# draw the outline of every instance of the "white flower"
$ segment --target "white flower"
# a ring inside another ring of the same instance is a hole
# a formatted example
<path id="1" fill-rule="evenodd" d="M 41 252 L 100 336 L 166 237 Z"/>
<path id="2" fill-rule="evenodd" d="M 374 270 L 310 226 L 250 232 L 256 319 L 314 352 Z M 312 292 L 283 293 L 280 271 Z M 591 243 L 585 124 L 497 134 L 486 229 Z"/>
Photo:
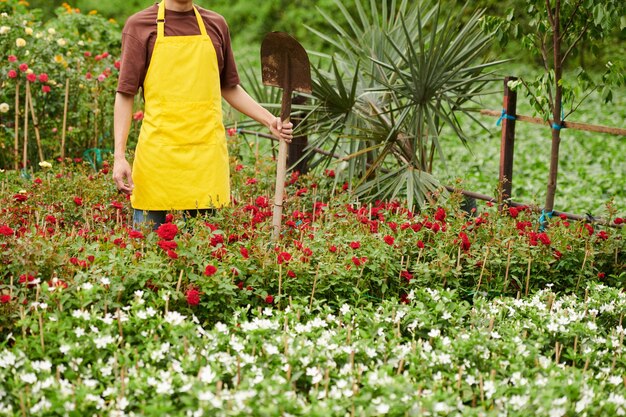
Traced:
<path id="1" fill-rule="evenodd" d="M 10 105 L 8 103 L 4 102 L 0 104 L 0 113 L 7 113 L 10 109 Z"/>
<path id="2" fill-rule="evenodd" d="M 439 329 L 434 329 L 434 328 L 429 331 L 428 336 L 431 338 L 435 338 L 440 336 L 441 332 Z"/>
<path id="3" fill-rule="evenodd" d="M 52 166 L 53 165 L 49 162 L 45 161 L 42 161 L 38 163 L 41 168 L 51 168 Z"/>
<path id="4" fill-rule="evenodd" d="M 93 340 L 97 348 L 104 348 L 110 344 L 114 343 L 114 341 L 113 337 L 109 335 L 105 335 L 105 336 L 95 338 Z"/>
<path id="5" fill-rule="evenodd" d="M 26 36 L 27 35 L 29 35 L 29 36 L 33 34 L 33 29 L 31 27 L 27 27 L 25 28 L 24 28 Z"/>
<path id="6" fill-rule="evenodd" d="M 28 374 L 24 374 L 20 375 L 20 379 L 24 382 L 28 384 L 34 384 L 37 380 L 37 376 L 33 373 L 26 373 Z"/>
<path id="7" fill-rule="evenodd" d="M 16 357 L 11 351 L 5 350 L 0 355 L 0 368 L 6 368 L 13 367 L 15 363 L 17 358 Z"/>
<path id="8" fill-rule="evenodd" d="M 340 307 L 340 311 L 342 315 L 346 315 L 350 310 L 350 306 L 347 304 L 343 304 L 341 308 Z"/>
<path id="9" fill-rule="evenodd" d="M 57 40 L 57 44 L 62 47 L 66 45 L 66 41 L 62 38 L 61 38 Z"/>
<path id="10" fill-rule="evenodd" d="M 64 355 L 68 353 L 70 351 L 71 347 L 68 345 L 64 345 L 66 344 L 59 346 L 59 351 Z"/>
<path id="11" fill-rule="evenodd" d="M 562 417 L 566 414 L 567 410 L 566 408 L 556 407 L 552 407 L 551 409 L 550 407 L 549 416 L 552 417 Z"/>
<path id="12" fill-rule="evenodd" d="M 110 285 L 110 279 L 106 277 L 102 277 L 100 280 L 101 284 L 104 285 Z"/>
<path id="13" fill-rule="evenodd" d="M 4 35 L 8 33 L 9 32 L 11 28 L 8 26 L 1 26 L 0 29 L 0 35 Z"/>
<path id="14" fill-rule="evenodd" d="M 53 28 L 50 28 L 47 30 L 50 35 L 54 35 L 56 32 L 57 31 Z"/>
<path id="15" fill-rule="evenodd" d="M 74 332 L 77 338 L 78 338 L 82 337 L 85 333 L 85 330 L 82 328 L 79 327 L 74 329 Z"/>
<path id="16" fill-rule="evenodd" d="M 388 404 L 382 403 L 375 407 L 377 415 L 378 414 L 386 414 L 389 412 L 390 408 L 390 407 Z"/>
<path id="17" fill-rule="evenodd" d="M 622 384 L 623 382 L 623 380 L 621 376 L 613 375 L 614 376 L 610 376 L 608 379 L 609 384 L 616 386 Z"/>
<path id="18" fill-rule="evenodd" d="M 15 42 L 17 47 L 21 48 L 26 46 L 26 40 L 22 38 L 17 38 Z"/>
<path id="19" fill-rule="evenodd" d="M 84 319 L 82 320 L 89 321 L 90 319 L 90 315 L 86 311 L 80 310 L 74 310 L 72 313 L 72 317 L 77 318 Z"/>
<path id="20" fill-rule="evenodd" d="M 93 287 L 92 283 L 86 282 L 82 284 L 81 287 L 83 290 L 88 291 L 92 289 Z"/>
<path id="21" fill-rule="evenodd" d="M 203 382 L 208 384 L 212 383 L 215 379 L 217 375 L 216 374 L 209 366 L 205 366 L 200 369 L 198 376 L 199 380 Z"/>
<path id="22" fill-rule="evenodd" d="M 50 372 L 52 367 L 52 365 L 49 361 L 45 360 L 43 361 L 33 361 L 31 365 L 33 369 L 34 370 L 38 372 Z"/>
<path id="23" fill-rule="evenodd" d="M 165 315 L 164 320 L 172 325 L 176 326 L 181 324 L 185 321 L 186 317 L 175 311 L 173 312 L 169 312 Z"/>

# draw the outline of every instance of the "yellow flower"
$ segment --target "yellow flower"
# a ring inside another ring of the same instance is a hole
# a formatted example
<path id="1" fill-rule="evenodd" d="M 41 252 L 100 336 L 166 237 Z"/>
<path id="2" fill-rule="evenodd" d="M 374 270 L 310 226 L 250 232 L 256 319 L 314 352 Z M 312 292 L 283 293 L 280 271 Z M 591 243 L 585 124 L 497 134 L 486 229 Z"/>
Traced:
<path id="1" fill-rule="evenodd" d="M 26 40 L 22 38 L 17 38 L 16 41 L 16 46 L 18 47 L 22 47 L 26 46 Z"/>
<path id="2" fill-rule="evenodd" d="M 52 166 L 53 165 L 49 162 L 45 161 L 42 161 L 38 163 L 41 168 L 51 168 Z"/>
<path id="3" fill-rule="evenodd" d="M 87 14 L 91 15 L 95 15 L 99 12 L 96 10 L 92 10 Z"/>
<path id="4" fill-rule="evenodd" d="M 54 61 L 57 63 L 62 63 L 64 60 L 63 56 L 59 54 L 58 54 L 54 56 Z"/>
<path id="5" fill-rule="evenodd" d="M 30 6 L 29 2 L 25 0 L 21 0 L 17 3 L 20 5 L 28 7 Z"/>

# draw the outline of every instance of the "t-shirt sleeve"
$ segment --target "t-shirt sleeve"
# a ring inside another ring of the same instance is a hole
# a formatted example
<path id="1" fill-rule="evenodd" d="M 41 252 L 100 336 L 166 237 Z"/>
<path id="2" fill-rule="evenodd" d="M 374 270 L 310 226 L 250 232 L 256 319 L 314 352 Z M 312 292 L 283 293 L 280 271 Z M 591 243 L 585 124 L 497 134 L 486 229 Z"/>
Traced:
<path id="1" fill-rule="evenodd" d="M 122 32 L 122 47 L 119 77 L 118 81 L 117 92 L 132 95 L 136 95 L 140 87 L 146 71 L 145 67 L 147 50 L 144 44 L 127 31 Z"/>
<path id="2" fill-rule="evenodd" d="M 222 71 L 220 75 L 220 83 L 222 88 L 234 87 L 240 84 L 240 80 L 232 48 L 230 34 L 228 27 L 227 25 L 224 31 L 223 53 L 224 63 Z"/>

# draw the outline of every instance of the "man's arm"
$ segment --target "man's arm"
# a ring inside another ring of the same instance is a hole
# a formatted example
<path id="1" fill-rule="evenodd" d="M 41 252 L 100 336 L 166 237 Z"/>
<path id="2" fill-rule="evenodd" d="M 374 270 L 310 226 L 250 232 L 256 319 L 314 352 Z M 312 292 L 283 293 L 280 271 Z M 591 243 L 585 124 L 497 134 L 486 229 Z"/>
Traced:
<path id="1" fill-rule="evenodd" d="M 131 124 L 134 96 L 117 92 L 116 96 L 114 110 L 114 139 L 115 143 L 114 156 L 113 178 L 116 185 L 117 189 L 128 195 L 132 194 L 133 185 L 131 168 L 125 156 L 127 140 Z"/>
<path id="2" fill-rule="evenodd" d="M 238 85 L 234 87 L 222 88 L 222 97 L 235 109 L 269 128 L 272 134 L 277 138 L 290 142 L 293 137 L 293 123 L 283 124 L 280 118 L 273 115 L 266 109 L 259 105 L 253 98 L 249 96 L 241 86 Z"/>

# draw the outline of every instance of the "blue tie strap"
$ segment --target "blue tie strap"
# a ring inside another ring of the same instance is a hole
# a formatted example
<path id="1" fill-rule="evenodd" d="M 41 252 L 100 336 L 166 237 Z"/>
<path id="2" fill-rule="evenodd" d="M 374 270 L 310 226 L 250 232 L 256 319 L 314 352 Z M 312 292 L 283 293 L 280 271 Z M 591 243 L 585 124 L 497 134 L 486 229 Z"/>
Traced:
<path id="1" fill-rule="evenodd" d="M 516 120 L 516 117 L 511 115 L 506 114 L 506 113 L 505 109 L 502 109 L 501 115 L 499 119 L 497 120 L 496 125 L 496 126 L 500 126 L 501 123 L 503 119 L 512 120 Z"/>

